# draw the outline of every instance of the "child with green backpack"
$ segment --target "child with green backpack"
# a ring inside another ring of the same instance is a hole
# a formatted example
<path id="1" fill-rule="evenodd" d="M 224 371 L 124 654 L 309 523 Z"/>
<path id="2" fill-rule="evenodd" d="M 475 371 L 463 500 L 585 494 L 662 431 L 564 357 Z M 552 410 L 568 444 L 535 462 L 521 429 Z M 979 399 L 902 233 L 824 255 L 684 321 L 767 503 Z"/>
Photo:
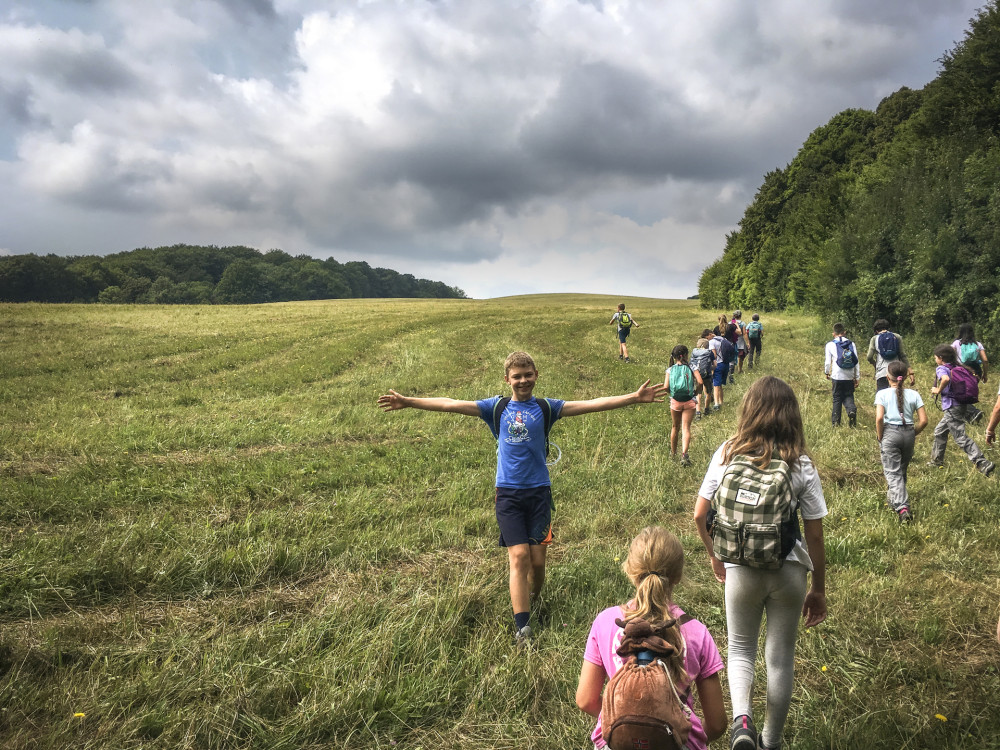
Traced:
<path id="1" fill-rule="evenodd" d="M 670 439 L 671 457 L 676 456 L 678 431 L 682 432 L 681 466 L 690 466 L 690 460 L 688 454 L 691 438 L 691 424 L 697 408 L 697 400 L 696 396 L 697 386 L 703 384 L 701 373 L 692 368 L 688 362 L 688 348 L 680 343 L 671 352 L 671 366 L 666 370 L 664 386 L 670 392 L 670 409 L 672 420 Z"/>

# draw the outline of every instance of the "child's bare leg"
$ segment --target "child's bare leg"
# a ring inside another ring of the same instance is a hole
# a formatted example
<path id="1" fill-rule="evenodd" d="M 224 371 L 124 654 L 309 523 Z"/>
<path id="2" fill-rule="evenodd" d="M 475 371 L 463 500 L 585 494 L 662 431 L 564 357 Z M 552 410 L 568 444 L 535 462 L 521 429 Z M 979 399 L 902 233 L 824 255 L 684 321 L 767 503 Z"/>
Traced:
<path id="1" fill-rule="evenodd" d="M 509 559 L 509 583 L 511 604 L 515 614 L 530 611 L 530 596 L 532 588 L 532 558 L 529 544 L 517 544 L 507 548 Z"/>
<path id="2" fill-rule="evenodd" d="M 670 436 L 670 445 L 671 455 L 675 455 L 676 453 L 678 434 L 681 424 L 681 418 L 683 412 L 671 409 L 670 413 L 672 420 L 672 424 Z"/>
<path id="3" fill-rule="evenodd" d="M 723 402 L 722 399 L 722 386 L 713 386 L 713 390 L 714 398 L 715 405 L 721 406 Z"/>
<path id="4" fill-rule="evenodd" d="M 545 570 L 547 546 L 539 544 L 540 545 L 529 545 L 529 550 L 531 561 L 532 575 L 531 600 L 535 601 L 539 598 L 545 579 Z"/>
<path id="5" fill-rule="evenodd" d="M 687 409 L 682 412 L 682 453 L 687 455 L 691 440 L 691 425 L 694 415 L 694 411 Z"/>

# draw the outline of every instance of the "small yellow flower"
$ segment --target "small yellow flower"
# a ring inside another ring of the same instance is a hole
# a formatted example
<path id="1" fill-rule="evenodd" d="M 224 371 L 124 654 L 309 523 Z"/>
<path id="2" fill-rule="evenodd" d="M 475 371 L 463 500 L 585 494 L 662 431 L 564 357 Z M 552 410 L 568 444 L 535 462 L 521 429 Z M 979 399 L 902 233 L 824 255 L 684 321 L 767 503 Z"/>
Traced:
<path id="1" fill-rule="evenodd" d="M 82 712 L 77 712 L 73 714 L 74 719 L 75 718 L 84 718 L 86 713 Z"/>
<path id="2" fill-rule="evenodd" d="M 615 557 L 614 560 L 617 563 L 621 561 L 621 558 L 619 557 Z"/>
<path id="3" fill-rule="evenodd" d="M 942 506 L 946 508 L 950 506 L 948 505 L 950 504 L 946 503 Z"/>
<path id="4" fill-rule="evenodd" d="M 939 713 L 937 713 L 934 717 L 943 722 L 945 722 L 948 720 L 947 717 Z"/>
<path id="5" fill-rule="evenodd" d="M 821 671 L 824 672 L 828 671 L 828 669 L 826 665 L 824 665 L 821 667 Z"/>
<path id="6" fill-rule="evenodd" d="M 841 521 L 846 521 L 847 519 L 847 517 L 843 517 L 842 516 Z"/>

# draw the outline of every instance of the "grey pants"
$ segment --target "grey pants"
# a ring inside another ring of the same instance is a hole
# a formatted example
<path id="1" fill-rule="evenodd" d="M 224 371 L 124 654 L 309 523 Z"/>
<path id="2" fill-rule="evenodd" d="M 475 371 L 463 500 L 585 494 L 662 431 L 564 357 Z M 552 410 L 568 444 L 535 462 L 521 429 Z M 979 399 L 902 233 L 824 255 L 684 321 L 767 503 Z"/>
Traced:
<path id="1" fill-rule="evenodd" d="M 961 404 L 953 404 L 948 410 L 944 411 L 941 419 L 934 430 L 931 457 L 932 462 L 943 465 L 948 434 L 950 433 L 959 447 L 965 452 L 969 459 L 979 469 L 988 463 L 980 448 L 965 432 L 965 422 L 971 405 Z"/>
<path id="2" fill-rule="evenodd" d="M 756 359 L 759 365 L 761 355 L 762 341 L 760 338 L 755 339 L 750 337 L 749 342 L 749 350 L 746 364 L 748 368 L 752 369 L 755 359 L 755 353 L 756 355 Z"/>
<path id="3" fill-rule="evenodd" d="M 728 642 L 728 674 L 733 716 L 752 715 L 751 702 L 755 663 L 762 618 L 766 611 L 765 658 L 767 680 L 766 693 L 766 716 L 763 730 L 764 742 L 769 747 L 779 747 L 791 700 L 794 675 L 794 654 L 798 624 L 807 589 L 807 569 L 799 563 L 786 562 L 779 570 L 762 570 L 743 566 L 727 567 L 725 589 Z"/>
<path id="4" fill-rule="evenodd" d="M 902 426 L 891 424 L 885 424 L 880 450 L 883 470 L 887 483 L 887 501 L 890 507 L 897 512 L 904 507 L 909 507 L 906 485 L 908 466 L 912 459 L 914 451 L 915 433 L 913 425 Z"/>

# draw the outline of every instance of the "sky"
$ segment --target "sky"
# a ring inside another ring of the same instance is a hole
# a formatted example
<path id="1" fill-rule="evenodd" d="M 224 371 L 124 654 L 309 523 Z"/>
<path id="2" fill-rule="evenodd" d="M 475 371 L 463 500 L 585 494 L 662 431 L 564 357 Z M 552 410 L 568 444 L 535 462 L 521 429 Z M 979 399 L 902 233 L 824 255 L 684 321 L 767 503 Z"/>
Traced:
<path id="1" fill-rule="evenodd" d="M 810 132 L 846 108 L 871 109 L 902 85 L 919 89 L 939 73 L 938 59 L 962 40 L 981 2 L 956 0 L 330 0 L 10 0 L 0 5 L 0 254 L 98 255 L 172 244 L 237 245 L 381 266 L 456 286 L 475 298 L 562 292 L 677 298 L 694 295 L 701 271 L 717 259 L 767 172 L 790 162 Z"/>

